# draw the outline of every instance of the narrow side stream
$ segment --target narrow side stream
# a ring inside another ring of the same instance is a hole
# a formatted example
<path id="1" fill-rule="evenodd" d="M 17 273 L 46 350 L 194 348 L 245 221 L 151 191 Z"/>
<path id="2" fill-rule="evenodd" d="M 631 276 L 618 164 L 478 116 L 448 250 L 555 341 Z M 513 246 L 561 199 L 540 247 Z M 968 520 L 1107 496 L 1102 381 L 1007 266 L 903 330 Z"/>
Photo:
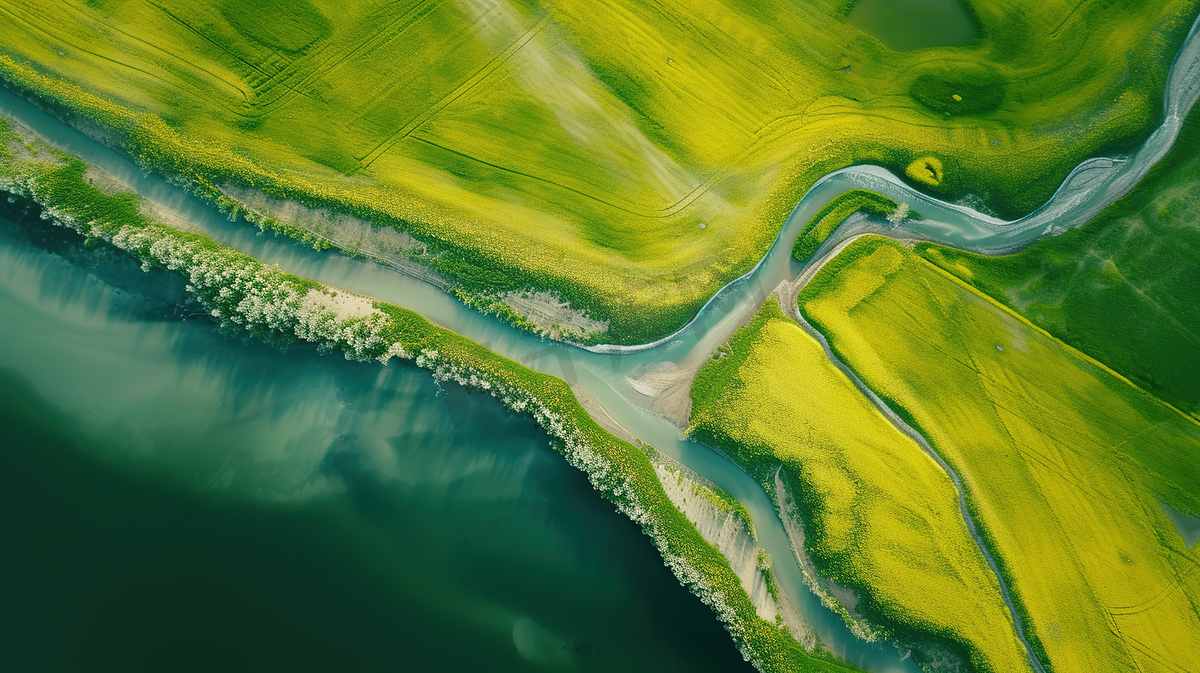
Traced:
<path id="1" fill-rule="evenodd" d="M 802 316 L 794 302 L 788 302 L 783 308 L 786 314 L 801 325 L 806 332 L 820 343 L 825 355 L 884 416 L 901 432 L 916 442 L 925 453 L 936 462 L 951 480 L 958 496 L 961 515 L 975 544 L 982 554 L 998 583 L 1005 604 L 1013 621 L 1017 637 L 1024 647 L 1031 666 L 1036 673 L 1046 673 L 1043 665 L 1026 638 L 1022 619 L 1012 600 L 1011 593 L 1007 583 L 987 545 L 978 532 L 977 527 L 969 511 L 961 478 L 955 470 L 937 453 L 923 436 L 906 422 L 885 402 L 858 377 L 856 373 L 833 352 L 827 339 Z"/>

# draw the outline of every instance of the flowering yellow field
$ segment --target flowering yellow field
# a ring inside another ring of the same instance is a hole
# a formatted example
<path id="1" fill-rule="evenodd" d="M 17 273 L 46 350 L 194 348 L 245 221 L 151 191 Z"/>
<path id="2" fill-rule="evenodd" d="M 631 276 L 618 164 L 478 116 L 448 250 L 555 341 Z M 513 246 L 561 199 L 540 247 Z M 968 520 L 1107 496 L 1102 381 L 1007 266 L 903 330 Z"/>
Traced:
<path id="1" fill-rule="evenodd" d="M 1200 425 L 900 246 L 878 238 L 863 238 L 820 274 L 799 298 L 803 314 L 828 337 L 842 360 L 919 430 L 964 479 L 973 514 L 1002 565 L 1029 628 L 1027 634 L 1056 671 L 1200 671 L 1200 550 L 1188 548 L 1159 503 L 1193 515 L 1200 514 Z"/>
<path id="2" fill-rule="evenodd" d="M 841 0 L 790 1 L 450 0 L 240 0 L 157 2 L 138 0 L 0 0 L 1 79 L 29 95 L 96 121 L 106 115 L 36 78 L 36 73 L 63 80 L 135 114 L 152 114 L 181 138 L 169 156 L 154 155 L 154 166 L 213 187 L 234 183 L 354 213 L 381 225 L 403 227 L 428 245 L 425 261 L 469 291 L 554 290 L 609 325 L 608 340 L 646 341 L 681 325 L 717 287 L 748 269 L 760 258 L 805 188 L 819 175 L 855 162 L 882 163 L 901 175 L 918 158 L 940 166 L 937 181 L 923 186 L 947 197 L 976 192 L 1005 213 L 1029 210 L 1047 196 L 1075 163 L 1098 151 L 1137 142 L 1158 121 L 1164 75 L 1197 6 L 1197 1 L 1078 3 L 1017 0 L 969 3 L 980 38 L 965 46 L 896 51 L 846 22 L 848 3 Z M 944 93 L 969 97 L 985 81 L 987 99 L 947 109 Z M 213 147 L 232 154 L 234 161 L 201 161 Z M 124 146 L 128 139 L 108 129 L 105 138 Z"/>
<path id="3" fill-rule="evenodd" d="M 782 464 L 784 482 L 795 485 L 805 521 L 806 545 L 823 573 L 859 593 L 858 610 L 903 638 L 920 642 L 933 634 L 949 640 L 980 671 L 1029 671 L 1027 656 L 1016 635 L 997 582 L 967 530 L 950 477 L 913 441 L 899 432 L 825 356 L 820 345 L 769 301 L 744 332 L 733 339 L 729 354 L 708 364 L 699 381 L 721 378 L 716 395 L 695 395 L 691 431 L 711 441 L 759 475 L 770 475 Z"/>

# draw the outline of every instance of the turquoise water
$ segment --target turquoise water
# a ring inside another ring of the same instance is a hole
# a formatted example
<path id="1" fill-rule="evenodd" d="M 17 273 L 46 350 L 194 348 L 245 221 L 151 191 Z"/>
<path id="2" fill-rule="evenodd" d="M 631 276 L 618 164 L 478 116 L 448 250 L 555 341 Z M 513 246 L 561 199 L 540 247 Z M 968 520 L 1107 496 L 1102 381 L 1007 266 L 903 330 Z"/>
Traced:
<path id="1" fill-rule="evenodd" d="M 43 224 L 0 220 L 0 463 L 0 670 L 127 671 L 233 670 L 626 671 L 749 671 L 711 612 L 677 583 L 641 531 L 593 492 L 583 475 L 565 464 L 531 420 L 510 415 L 491 398 L 439 386 L 417 368 L 352 363 L 302 347 L 283 353 L 250 340 L 225 336 L 184 304 L 182 281 L 164 272 L 143 273 L 132 260 L 106 249 L 83 249 L 72 233 Z"/>
<path id="2" fill-rule="evenodd" d="M 877 38 L 893 50 L 908 51 L 929 47 L 966 45 L 977 37 L 977 27 L 961 0 L 858 0 L 851 10 L 848 17 L 851 24 Z"/>

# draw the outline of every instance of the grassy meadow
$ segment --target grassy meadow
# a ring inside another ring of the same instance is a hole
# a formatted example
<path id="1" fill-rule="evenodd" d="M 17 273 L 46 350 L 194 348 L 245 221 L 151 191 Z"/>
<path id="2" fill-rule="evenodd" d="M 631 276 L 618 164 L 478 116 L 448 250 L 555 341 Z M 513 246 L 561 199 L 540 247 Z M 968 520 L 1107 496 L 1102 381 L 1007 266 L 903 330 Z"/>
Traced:
<path id="1" fill-rule="evenodd" d="M 875 236 L 857 241 L 822 270 L 798 298 L 802 312 L 828 339 L 839 357 L 925 437 L 962 477 L 973 517 L 1005 573 L 1032 644 L 1053 671 L 1200 671 L 1200 610 L 1200 549 L 1190 550 L 1158 503 L 1192 515 L 1200 514 L 1200 424 L 898 244 Z"/>
<path id="2" fill-rule="evenodd" d="M 1084 156 L 1132 147 L 1158 122 L 1166 70 L 1197 8 L 1195 0 L 1172 0 L 1151 6 L 1132 0 L 1098 4 L 1001 0 L 969 4 L 978 37 L 966 45 L 895 51 L 850 24 L 845 0 L 776 1 L 484 0 L 382 2 L 378 0 L 184 0 L 168 3 L 151 0 L 0 2 L 0 80 L 85 125 L 157 169 L 181 175 L 202 193 L 220 200 L 220 186 L 233 184 L 353 214 L 410 232 L 426 244 L 420 258 L 471 294 L 530 289 L 553 290 L 610 327 L 599 339 L 627 343 L 650 340 L 680 326 L 719 286 L 751 267 L 763 254 L 804 189 L 823 173 L 857 162 L 881 163 L 903 176 L 910 165 L 940 166 L 935 173 L 912 172 L 914 183 L 943 197 L 978 194 L 996 211 L 1009 215 L 1033 209 Z"/>
<path id="3" fill-rule="evenodd" d="M 1200 156 L 1200 114 L 1191 113 L 1173 149 L 1131 193 L 1082 227 L 1040 241 L 1018 253 L 996 259 L 928 244 L 916 248 L 926 259 L 1014 309 L 1040 327 L 1094 357 L 1174 405 L 1200 418 L 1200 308 L 1195 299 L 1200 270 Z"/>
<path id="4" fill-rule="evenodd" d="M 962 518 L 956 491 L 949 477 L 916 443 L 896 429 L 825 356 L 821 346 L 771 301 L 698 374 L 694 388 L 690 433 L 722 450 L 762 481 L 769 481 L 777 468 L 799 501 L 805 526 L 805 544 L 822 574 L 857 592 L 857 605 L 850 606 L 893 636 L 918 645 L 917 660 L 929 660 L 928 641 L 936 639 L 970 662 L 974 671 L 1029 671 L 1025 650 L 1018 639 L 995 577 L 973 541 Z"/>

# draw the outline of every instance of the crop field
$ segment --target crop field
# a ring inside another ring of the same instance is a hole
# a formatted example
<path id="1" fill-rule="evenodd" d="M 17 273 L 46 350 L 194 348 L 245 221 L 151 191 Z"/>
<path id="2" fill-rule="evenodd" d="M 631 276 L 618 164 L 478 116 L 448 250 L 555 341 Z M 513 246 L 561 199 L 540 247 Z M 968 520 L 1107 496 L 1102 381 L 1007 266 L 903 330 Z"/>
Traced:
<path id="1" fill-rule="evenodd" d="M 785 483 L 792 484 L 803 510 L 806 546 L 823 574 L 858 593 L 857 611 L 903 638 L 920 643 L 933 635 L 950 642 L 980 671 L 1021 671 L 1030 669 L 995 578 L 969 534 L 959 509 L 957 494 L 948 476 L 914 441 L 899 432 L 825 356 L 821 347 L 771 301 L 724 348 L 725 356 L 710 361 L 697 377 L 690 432 L 717 446 L 762 480 L 768 480 L 781 465 Z"/>
<path id="2" fill-rule="evenodd" d="M 839 357 L 922 434 L 962 477 L 972 513 L 1008 579 L 1032 644 L 1055 671 L 1200 671 L 1200 594 L 1200 549 L 1190 549 L 1158 503 L 1192 515 L 1200 514 L 1200 423 L 1174 409 L 898 244 L 872 236 L 857 241 L 822 271 L 799 296 L 800 307 L 807 319 L 827 336 Z"/>
<path id="3" fill-rule="evenodd" d="M 970 3 L 978 37 L 968 44 L 897 52 L 846 22 L 850 4 L 841 0 L 756 2 L 505 0 L 313 1 L 0 0 L 0 78 L 59 113 L 99 123 L 106 138 L 160 170 L 182 175 L 214 199 L 225 184 L 248 186 L 407 230 L 428 246 L 424 260 L 469 293 L 550 289 L 610 327 L 599 339 L 627 343 L 650 340 L 679 326 L 720 286 L 759 260 L 805 188 L 827 171 L 858 162 L 881 163 L 901 175 L 917 160 L 942 168 L 912 180 L 943 197 L 977 193 L 1004 215 L 1031 210 L 1085 156 L 1134 146 L 1159 121 L 1164 74 L 1198 6 L 1193 0 L 1091 4 L 1021 0 Z"/>
<path id="4" fill-rule="evenodd" d="M 1200 311 L 1194 293 L 1200 273 L 1200 157 L 1194 149 L 1200 145 L 1200 114 L 1192 113 L 1172 151 L 1134 191 L 1082 227 L 1039 242 L 1014 255 L 994 259 L 923 243 L 916 248 L 925 258 L 1014 309 L 1047 331 L 1094 357 L 1174 405 L 1200 418 Z"/>

